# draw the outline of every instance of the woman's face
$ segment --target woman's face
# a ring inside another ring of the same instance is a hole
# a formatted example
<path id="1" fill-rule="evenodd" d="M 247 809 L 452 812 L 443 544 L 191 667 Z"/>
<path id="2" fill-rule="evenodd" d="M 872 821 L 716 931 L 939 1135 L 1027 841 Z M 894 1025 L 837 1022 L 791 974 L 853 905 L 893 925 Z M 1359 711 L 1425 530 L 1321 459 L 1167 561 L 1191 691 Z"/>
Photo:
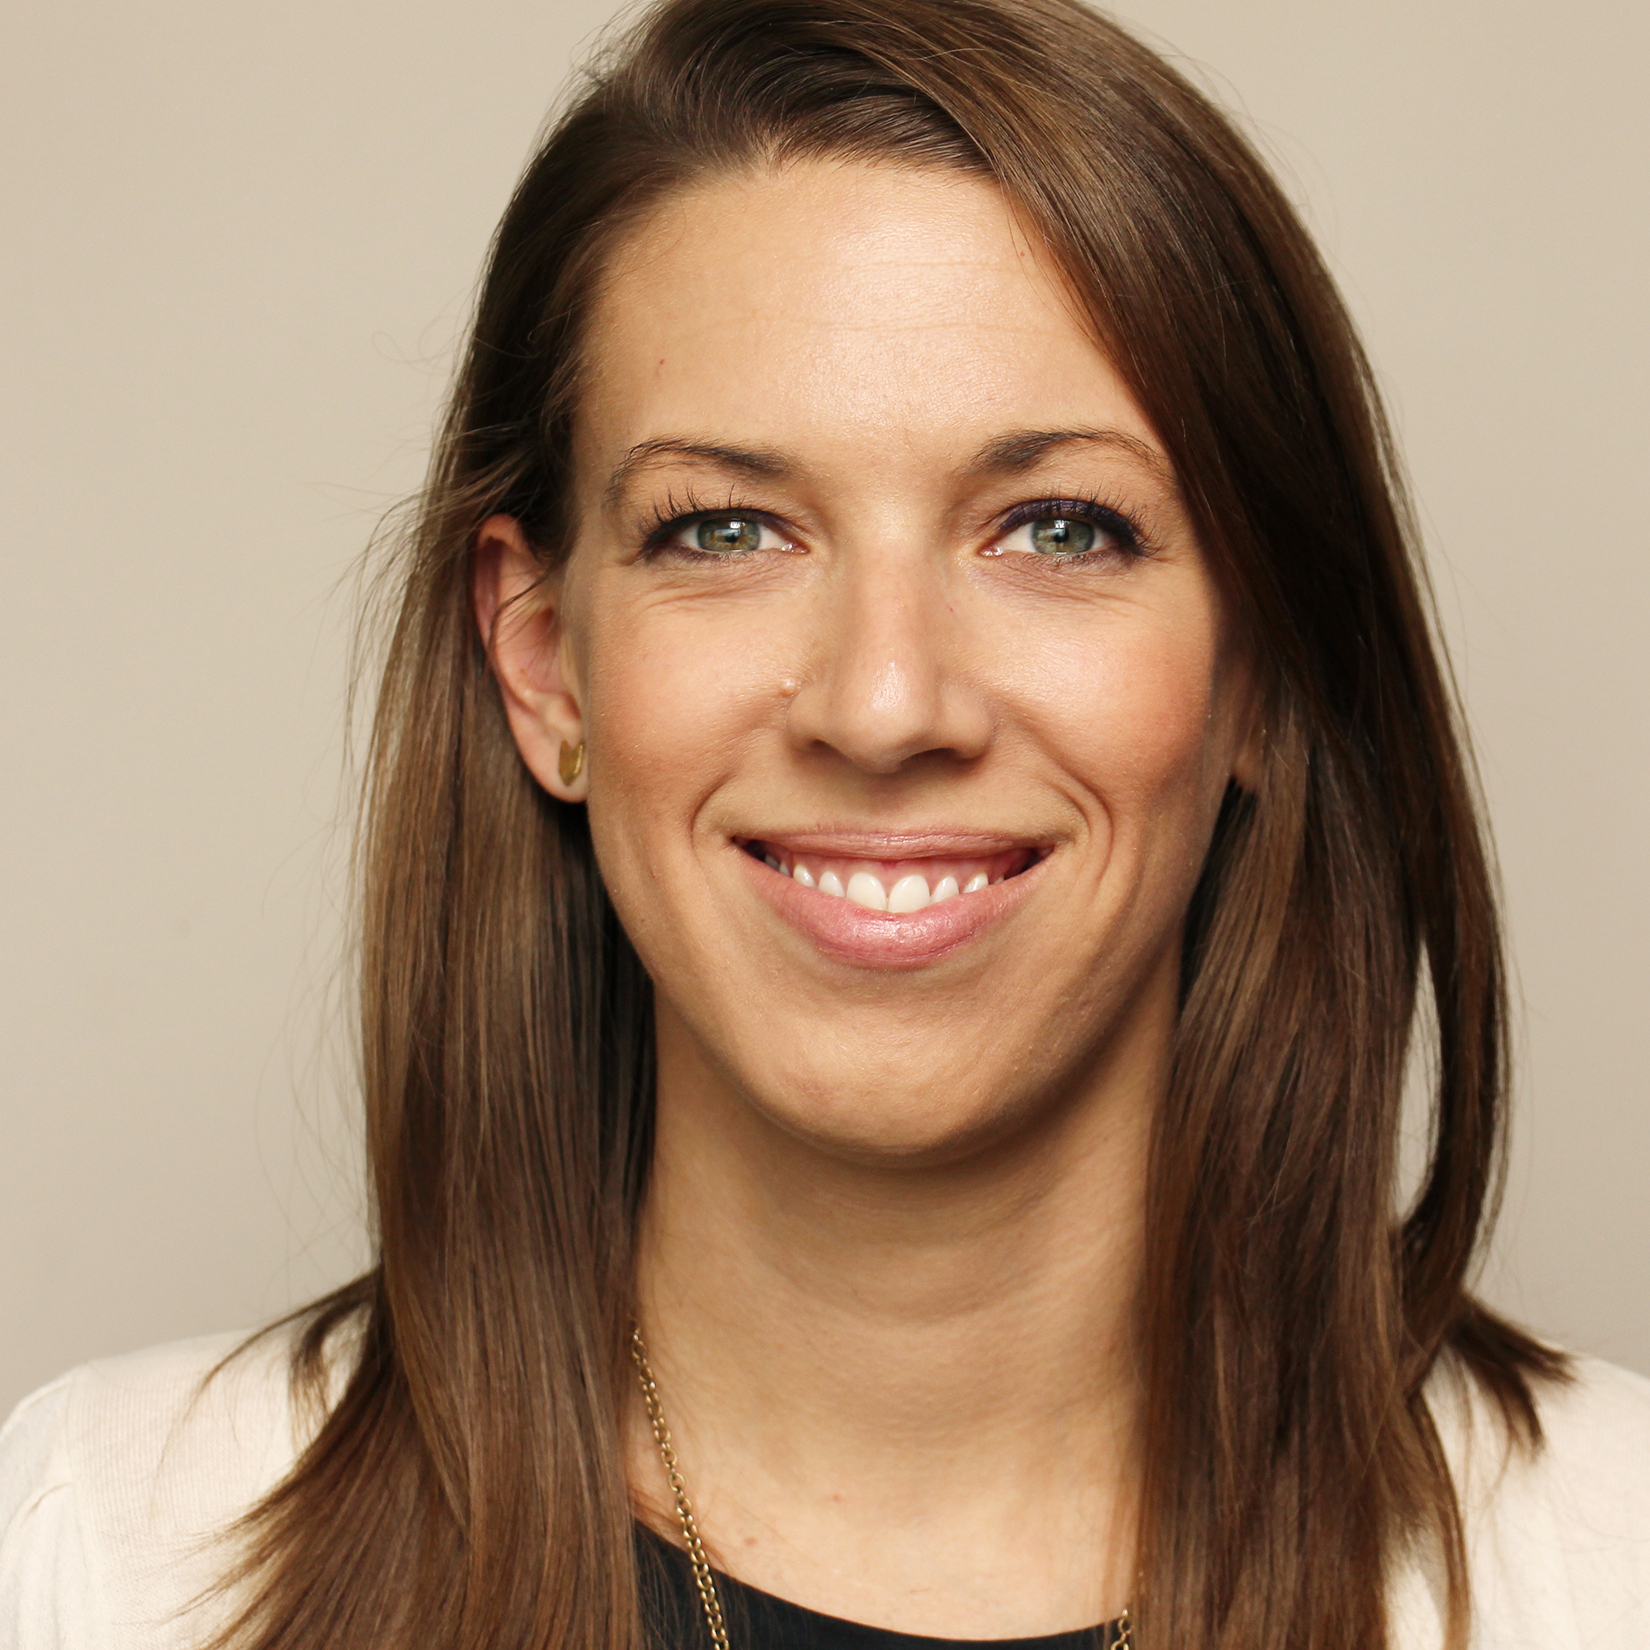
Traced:
<path id="1" fill-rule="evenodd" d="M 1095 1082 L 1124 1047 L 1164 1049 L 1172 1021 L 1181 923 L 1228 779 L 1242 768 L 1249 729 L 1247 676 L 1156 436 L 1077 316 L 1056 273 L 989 183 L 944 172 L 815 162 L 722 178 L 672 200 L 630 238 L 610 270 L 593 327 L 576 452 L 578 531 L 553 614 L 500 642 L 501 678 L 518 742 L 541 781 L 560 795 L 586 796 L 600 866 L 619 912 L 657 986 L 662 1047 L 787 1130 L 844 1155 L 932 1160 L 962 1153 Z M 560 741 L 585 738 L 587 773 L 569 787 L 556 774 Z"/>

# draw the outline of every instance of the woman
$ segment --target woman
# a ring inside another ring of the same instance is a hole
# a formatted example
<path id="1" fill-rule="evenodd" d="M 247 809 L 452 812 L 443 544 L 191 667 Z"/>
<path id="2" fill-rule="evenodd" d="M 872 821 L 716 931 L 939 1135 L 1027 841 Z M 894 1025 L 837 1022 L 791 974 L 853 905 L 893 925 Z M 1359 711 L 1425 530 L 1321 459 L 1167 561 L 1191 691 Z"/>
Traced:
<path id="1" fill-rule="evenodd" d="M 366 1278 L 245 1350 L 199 1343 L 79 1371 L 24 1405 L 6 1436 L 3 1619 L 20 1645 L 455 1646 L 1114 1644 L 1232 1649 L 1650 1641 L 1650 1389 L 1621 1371 L 1569 1361 L 1483 1309 L 1464 1286 L 1494 1188 L 1505 1078 L 1502 968 L 1489 865 L 1384 426 L 1345 313 L 1298 223 L 1241 138 L 1158 58 L 1072 0 L 666 0 L 620 46 L 539 151 L 504 219 L 402 581 L 377 712 L 363 850 L 363 1061 L 380 1258 Z M 1401 1089 L 1423 982 L 1432 1038 L 1433 1150 L 1407 1211 L 1395 1180 Z"/>

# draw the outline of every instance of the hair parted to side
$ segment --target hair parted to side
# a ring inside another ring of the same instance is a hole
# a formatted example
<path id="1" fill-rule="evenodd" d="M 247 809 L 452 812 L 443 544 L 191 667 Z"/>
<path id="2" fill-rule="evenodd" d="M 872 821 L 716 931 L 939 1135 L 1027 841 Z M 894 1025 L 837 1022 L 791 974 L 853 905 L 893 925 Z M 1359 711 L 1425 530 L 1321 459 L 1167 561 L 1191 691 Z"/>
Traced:
<path id="1" fill-rule="evenodd" d="M 1259 662 L 1269 729 L 1256 794 L 1228 796 L 1191 916 L 1172 1090 L 1157 1122 L 1148 1210 L 1146 1483 L 1136 1641 L 1148 1650 L 1368 1650 L 1385 1642 L 1384 1578 L 1405 1540 L 1433 1541 L 1448 1571 L 1454 1642 L 1463 1643 L 1467 1607 L 1458 1510 L 1421 1388 L 1445 1356 L 1473 1372 L 1529 1447 L 1539 1444 L 1530 1381 L 1563 1376 L 1562 1360 L 1476 1304 L 1465 1283 L 1496 1184 L 1507 1072 L 1503 974 L 1492 878 L 1450 685 L 1440 665 L 1402 489 L 1367 367 L 1329 277 L 1287 202 L 1233 125 L 1156 55 L 1076 0 L 664 0 L 609 52 L 533 158 L 498 230 L 465 359 L 404 559 L 368 765 L 362 856 L 362 1033 L 378 1264 L 310 1317 L 294 1373 L 313 1390 L 325 1377 L 329 1336 L 349 1323 L 354 1360 L 339 1398 L 293 1472 L 245 1524 L 244 1611 L 225 1642 L 250 1650 L 636 1650 L 643 1642 L 619 1426 L 627 1389 L 633 1223 L 651 1148 L 652 1066 L 650 988 L 604 894 L 581 811 L 547 798 L 517 756 L 471 615 L 472 538 L 489 514 L 517 515 L 551 570 L 568 549 L 569 438 L 591 295 L 615 242 L 665 197 L 717 172 L 824 156 L 960 169 L 994 179 L 1059 265 L 1172 459 L 1192 517 Z M 1436 1026 L 1432 1157 L 1407 1217 L 1394 1211 L 1400 1092 L 1423 980 Z"/>

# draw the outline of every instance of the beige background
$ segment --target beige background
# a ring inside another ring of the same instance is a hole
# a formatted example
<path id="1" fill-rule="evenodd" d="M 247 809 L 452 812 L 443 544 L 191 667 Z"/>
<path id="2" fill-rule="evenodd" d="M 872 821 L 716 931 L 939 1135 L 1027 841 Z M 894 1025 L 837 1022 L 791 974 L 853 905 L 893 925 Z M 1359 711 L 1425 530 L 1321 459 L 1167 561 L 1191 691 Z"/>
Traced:
<path id="1" fill-rule="evenodd" d="M 274 7 L 201 0 L 11 0 L 0 64 L 3 142 L 4 568 L 0 652 L 0 1408 L 72 1361 L 179 1335 L 254 1323 L 343 1276 L 361 1255 L 345 1066 L 327 1029 L 338 929 L 337 783 L 351 564 L 383 508 L 413 485 L 484 243 L 574 52 L 611 10 L 604 0 L 291 0 Z M 1521 1108 L 1507 1217 L 1488 1281 L 1493 1296 L 1555 1336 L 1650 1372 L 1646 813 L 1650 483 L 1646 466 L 1650 8 L 1634 0 L 1132 0 L 1126 15 L 1181 50 L 1252 123 L 1316 226 L 1365 326 L 1410 454 L 1500 839 L 1523 1004 Z"/>

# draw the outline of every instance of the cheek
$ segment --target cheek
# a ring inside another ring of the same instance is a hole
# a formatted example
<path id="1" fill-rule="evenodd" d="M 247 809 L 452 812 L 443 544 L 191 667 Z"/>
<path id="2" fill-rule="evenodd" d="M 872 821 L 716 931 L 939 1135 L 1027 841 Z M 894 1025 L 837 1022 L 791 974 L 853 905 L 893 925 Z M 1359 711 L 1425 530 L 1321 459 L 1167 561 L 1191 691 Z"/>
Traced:
<path id="1" fill-rule="evenodd" d="M 1060 752 L 1062 765 L 1106 810 L 1114 839 L 1138 838 L 1166 825 L 1192 825 L 1223 792 L 1229 759 L 1220 685 L 1222 672 L 1215 627 L 1204 614 L 1120 624 L 1066 643 L 1038 674 L 1034 714 Z"/>
<path id="2" fill-rule="evenodd" d="M 587 723 L 591 731 L 593 770 L 592 794 L 626 805 L 620 825 L 625 833 L 640 838 L 667 820 L 677 826 L 735 765 L 752 731 L 781 697 L 777 664 L 751 645 L 730 649 L 714 630 L 683 615 L 627 611 L 614 605 L 605 621 L 590 632 L 587 654 Z"/>

